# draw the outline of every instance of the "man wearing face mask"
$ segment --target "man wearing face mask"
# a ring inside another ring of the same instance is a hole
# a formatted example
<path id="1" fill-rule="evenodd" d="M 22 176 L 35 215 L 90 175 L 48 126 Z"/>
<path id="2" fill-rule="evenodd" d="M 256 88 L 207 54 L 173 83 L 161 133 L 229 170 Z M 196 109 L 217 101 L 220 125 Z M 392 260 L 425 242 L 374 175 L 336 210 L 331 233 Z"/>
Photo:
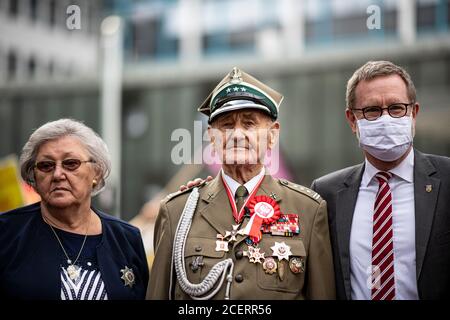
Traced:
<path id="1" fill-rule="evenodd" d="M 346 99 L 347 103 L 346 118 L 365 155 L 364 163 L 337 171 L 315 180 L 311 187 L 327 201 L 331 241 L 333 249 L 337 299 L 391 300 L 410 299 L 442 299 L 450 297 L 450 174 L 450 158 L 425 154 L 413 148 L 413 139 L 415 132 L 415 124 L 419 109 L 414 85 L 408 73 L 403 69 L 388 61 L 370 61 L 357 70 L 348 81 Z"/>

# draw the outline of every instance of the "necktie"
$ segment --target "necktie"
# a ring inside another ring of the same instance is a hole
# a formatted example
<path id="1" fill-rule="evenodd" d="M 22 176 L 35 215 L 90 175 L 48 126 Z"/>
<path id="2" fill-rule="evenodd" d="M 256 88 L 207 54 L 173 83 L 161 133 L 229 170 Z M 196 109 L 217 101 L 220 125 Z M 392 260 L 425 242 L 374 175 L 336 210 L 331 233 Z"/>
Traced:
<path id="1" fill-rule="evenodd" d="M 240 211 L 248 195 L 248 191 L 245 186 L 241 185 L 237 188 L 235 196 L 236 198 L 237 213 L 239 214 Z"/>
<path id="2" fill-rule="evenodd" d="M 392 199 L 391 190 L 388 182 L 392 175 L 391 173 L 383 172 L 379 172 L 375 175 L 379 183 L 379 187 L 374 206 L 373 225 L 372 252 L 372 300 L 395 300 L 395 295 L 394 262 L 393 239 L 392 210 Z"/>

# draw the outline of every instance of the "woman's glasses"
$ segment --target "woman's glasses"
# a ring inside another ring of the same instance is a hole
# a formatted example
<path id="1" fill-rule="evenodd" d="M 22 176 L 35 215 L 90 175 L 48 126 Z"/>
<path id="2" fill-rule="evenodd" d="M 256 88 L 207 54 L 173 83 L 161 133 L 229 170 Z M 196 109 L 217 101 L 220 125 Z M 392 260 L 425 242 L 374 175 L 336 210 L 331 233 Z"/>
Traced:
<path id="1" fill-rule="evenodd" d="M 77 159 L 66 159 L 61 161 L 61 164 L 62 168 L 68 171 L 74 171 L 78 169 L 81 165 L 83 163 L 91 162 L 94 163 L 96 162 L 92 160 L 85 160 L 85 161 Z M 46 161 L 40 161 L 35 164 L 35 166 L 39 171 L 44 172 L 46 173 L 51 172 L 56 168 L 57 163 L 54 161 L 48 160 L 44 160 Z"/>

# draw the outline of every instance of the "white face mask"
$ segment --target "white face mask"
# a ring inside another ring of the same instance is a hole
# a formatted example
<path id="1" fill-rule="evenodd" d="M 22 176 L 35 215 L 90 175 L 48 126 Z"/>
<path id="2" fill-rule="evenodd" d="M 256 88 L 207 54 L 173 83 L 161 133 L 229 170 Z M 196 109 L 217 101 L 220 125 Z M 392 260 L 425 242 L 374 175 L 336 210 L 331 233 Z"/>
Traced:
<path id="1" fill-rule="evenodd" d="M 400 158 L 409 148 L 412 144 L 413 140 L 413 134 L 412 117 L 408 116 L 405 116 L 401 118 L 394 118 L 389 115 L 384 115 L 373 121 L 369 121 L 365 119 L 357 120 L 357 127 L 358 125 L 357 135 L 360 147 L 376 158 L 383 161 L 394 161 Z"/>

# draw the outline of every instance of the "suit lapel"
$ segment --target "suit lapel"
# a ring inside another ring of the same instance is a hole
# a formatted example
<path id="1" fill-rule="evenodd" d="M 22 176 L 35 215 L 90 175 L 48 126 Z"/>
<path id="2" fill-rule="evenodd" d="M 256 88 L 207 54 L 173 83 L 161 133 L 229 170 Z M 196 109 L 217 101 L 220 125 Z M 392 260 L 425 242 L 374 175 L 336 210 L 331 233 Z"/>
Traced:
<path id="1" fill-rule="evenodd" d="M 432 163 L 420 152 L 415 149 L 414 172 L 415 225 L 416 259 L 416 271 L 417 279 L 419 279 L 430 234 L 440 187 L 440 178 L 431 176 L 436 172 L 436 170 Z"/>
<path id="2" fill-rule="evenodd" d="M 349 254 L 351 228 L 352 224 L 352 220 L 363 172 L 364 172 L 364 165 L 362 164 L 354 168 L 344 181 L 343 188 L 338 191 L 336 202 L 336 234 L 341 266 L 347 299 L 351 299 L 350 272 L 350 252 Z"/>

